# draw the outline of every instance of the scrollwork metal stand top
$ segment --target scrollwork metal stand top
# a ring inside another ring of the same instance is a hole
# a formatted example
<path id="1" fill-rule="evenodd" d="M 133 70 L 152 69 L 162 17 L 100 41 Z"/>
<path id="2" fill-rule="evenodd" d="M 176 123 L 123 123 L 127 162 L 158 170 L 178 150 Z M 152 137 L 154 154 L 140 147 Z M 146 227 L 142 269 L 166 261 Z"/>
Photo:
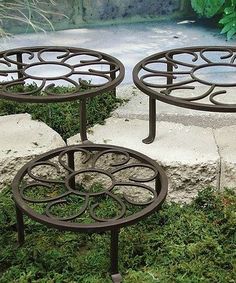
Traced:
<path id="1" fill-rule="evenodd" d="M 24 243 L 24 225 L 23 214 L 27 215 L 38 222 L 60 230 L 68 230 L 76 232 L 99 232 L 111 230 L 110 258 L 110 270 L 112 281 L 116 283 L 123 282 L 118 266 L 118 244 L 120 228 L 137 222 L 158 210 L 165 199 L 167 194 L 167 178 L 163 170 L 156 162 L 144 155 L 135 151 L 117 146 L 90 144 L 69 146 L 56 149 L 41 155 L 26 164 L 17 174 L 13 181 L 13 196 L 16 206 L 18 241 L 20 245 Z"/>
<path id="2" fill-rule="evenodd" d="M 145 143 L 152 143 L 156 135 L 156 100 L 157 100 L 180 107 L 198 110 L 216 112 L 236 112 L 236 101 L 235 97 L 236 83 L 236 48 L 223 46 L 213 47 L 203 46 L 205 47 L 194 47 L 174 49 L 157 53 L 145 58 L 136 65 L 133 70 L 133 79 L 136 86 L 143 92 L 149 96 L 149 136 L 142 141 Z"/>
<path id="3" fill-rule="evenodd" d="M 26 164 L 17 174 L 13 181 L 13 196 L 19 210 L 37 221 L 53 227 L 65 230 L 95 232 L 115 229 L 135 223 L 159 209 L 166 197 L 167 191 L 167 178 L 163 170 L 156 162 L 144 155 L 135 151 L 117 146 L 90 144 L 83 144 L 56 149 L 41 155 Z M 108 215 L 104 214 L 104 208 Z"/>
<path id="4" fill-rule="evenodd" d="M 222 112 L 236 112 L 235 92 L 236 88 L 236 47 L 218 46 L 205 46 L 201 47 L 194 47 L 174 49 L 154 54 L 142 60 L 134 67 L 133 74 L 133 79 L 136 86 L 146 94 L 155 99 L 171 104 L 182 107 L 205 111 Z M 218 72 L 218 77 L 214 74 Z M 225 74 L 229 74 L 228 78 Z"/>
<path id="5" fill-rule="evenodd" d="M 86 112 L 86 99 L 110 91 L 115 95 L 115 87 L 123 80 L 125 72 L 123 64 L 117 59 L 102 52 L 86 49 L 70 47 L 61 47 L 44 46 L 40 47 L 28 47 L 9 50 L 0 52 L 0 98 L 19 102 L 40 103 L 65 102 L 78 99 L 80 101 L 79 105 L 80 109 L 80 131 L 81 141 L 87 141 L 86 125 L 87 121 Z M 57 87 L 61 87 L 59 93 Z"/>
<path id="6" fill-rule="evenodd" d="M 102 52 L 86 49 L 70 47 L 53 46 L 41 46 L 39 47 L 24 47 L 0 52 L 0 97 L 21 102 L 45 103 L 48 102 L 62 102 L 69 101 L 85 97 L 91 97 L 113 89 L 124 79 L 124 66 L 119 60 Z M 71 92 L 56 94 L 54 88 L 59 85 L 71 86 Z M 23 86 L 34 82 L 34 88 L 26 91 L 18 91 L 17 86 Z M 48 69 L 52 70 L 49 73 Z"/>

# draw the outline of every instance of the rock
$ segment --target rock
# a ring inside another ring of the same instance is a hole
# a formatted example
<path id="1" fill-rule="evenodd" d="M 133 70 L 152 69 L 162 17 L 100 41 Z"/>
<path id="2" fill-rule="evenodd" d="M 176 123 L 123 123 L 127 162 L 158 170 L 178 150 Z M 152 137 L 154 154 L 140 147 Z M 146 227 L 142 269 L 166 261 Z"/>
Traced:
<path id="1" fill-rule="evenodd" d="M 226 126 L 236 125 L 235 113 L 221 113 L 215 112 L 201 111 L 184 108 L 162 102 L 157 100 L 156 102 L 157 116 L 157 121 L 180 123 L 187 126 L 196 126 L 204 128 L 220 128 Z M 136 119 L 149 120 L 149 103 L 148 96 L 142 92 L 132 85 L 124 85 L 117 88 L 117 96 L 123 99 L 128 99 L 129 101 L 118 108 L 114 111 L 112 116 L 118 118 L 125 118 Z M 208 90 L 206 86 L 198 86 L 195 91 L 195 95 L 200 95 Z M 232 103 L 236 103 L 235 98 L 230 102 L 230 97 L 235 97 L 234 93 L 233 87 L 228 95 L 228 100 L 225 102 Z M 222 78 L 223 74 L 213 74 L 219 78 L 225 80 L 226 76 Z M 181 90 L 181 93 L 187 95 L 188 90 Z M 208 103 L 207 98 L 206 99 L 206 103 Z"/>
<path id="2" fill-rule="evenodd" d="M 105 126 L 97 125 L 92 128 L 89 138 L 92 142 L 104 144 L 105 143 L 130 148 L 146 155 L 155 160 L 164 167 L 169 180 L 169 200 L 184 202 L 189 202 L 193 197 L 197 195 L 198 190 L 209 186 L 218 187 L 220 168 L 219 156 L 212 129 L 208 128 L 202 128 L 194 126 L 185 126 L 181 124 L 164 122 L 157 123 L 157 136 L 155 140 L 152 144 L 143 144 L 141 140 L 147 136 L 148 126 L 148 122 L 143 120 L 131 119 L 127 120 L 118 118 L 108 118 L 106 122 Z M 80 142 L 79 134 L 67 139 L 68 144 L 71 145 Z"/>
<path id="3" fill-rule="evenodd" d="M 144 17 L 154 17 L 168 15 L 172 14 L 181 10 L 181 1 L 177 0 L 164 1 L 148 0 L 150 1 L 140 0 L 139 1 L 133 0 L 128 0 L 124 1 L 116 0 L 88 0 L 83 2 L 83 7 L 84 11 L 83 18 L 87 22 L 102 20 L 125 19 L 131 17 L 135 17 L 139 16 Z"/>
<path id="4" fill-rule="evenodd" d="M 220 185 L 220 189 L 229 188 L 236 188 L 236 142 L 235 144 L 236 138 L 236 126 L 230 126 L 226 127 L 223 127 L 215 130 L 215 136 L 219 151 L 219 154 L 221 158 L 221 172 Z"/>
<path id="5" fill-rule="evenodd" d="M 0 142 L 0 190 L 6 185 L 10 185 L 14 177 L 17 172 L 26 162 L 30 161 L 33 157 L 37 155 L 58 147 L 64 146 L 65 143 L 59 134 L 53 130 L 44 123 L 37 121 L 32 120 L 30 114 L 19 114 L 15 115 L 0 116 L 0 120 L 1 137 Z"/>

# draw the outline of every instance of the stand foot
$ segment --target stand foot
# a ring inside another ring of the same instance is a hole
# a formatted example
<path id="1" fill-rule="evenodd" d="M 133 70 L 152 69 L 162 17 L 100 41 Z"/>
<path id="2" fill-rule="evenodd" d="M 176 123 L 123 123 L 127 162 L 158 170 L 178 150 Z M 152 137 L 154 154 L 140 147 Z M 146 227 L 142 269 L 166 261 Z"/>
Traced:
<path id="1" fill-rule="evenodd" d="M 156 134 L 156 102 L 155 98 L 149 97 L 149 136 L 141 141 L 144 142 L 142 143 L 148 144 L 152 143 L 154 141 Z"/>
<path id="2" fill-rule="evenodd" d="M 118 274 L 113 274 L 111 275 L 112 281 L 114 283 L 121 283 L 122 281 L 122 277 L 120 273 L 116 273 Z"/>
<path id="3" fill-rule="evenodd" d="M 148 136 L 148 137 L 142 140 L 143 143 L 148 144 L 152 143 L 155 139 L 155 136 L 151 135 Z"/>
<path id="4" fill-rule="evenodd" d="M 122 282 L 122 278 L 118 270 L 118 246 L 119 230 L 118 230 L 114 229 L 116 230 L 111 230 L 111 266 L 110 270 L 113 283 L 118 283 Z"/>

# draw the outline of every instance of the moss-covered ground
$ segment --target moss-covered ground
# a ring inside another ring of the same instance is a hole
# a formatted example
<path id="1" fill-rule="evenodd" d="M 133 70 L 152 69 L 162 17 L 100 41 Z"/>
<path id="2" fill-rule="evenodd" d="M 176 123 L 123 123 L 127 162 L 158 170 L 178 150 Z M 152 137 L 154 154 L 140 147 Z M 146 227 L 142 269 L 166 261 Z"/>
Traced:
<path id="1" fill-rule="evenodd" d="M 165 204 L 162 209 L 145 220 L 133 226 L 121 229 L 119 252 L 120 250 L 119 266 L 124 279 L 124 283 L 155 283 L 159 282 L 168 283 L 236 283 L 236 196 L 235 192 L 227 190 L 225 192 L 217 193 L 208 188 L 199 193 L 198 197 L 190 204 L 181 205 L 174 203 Z M 111 282 L 109 274 L 109 233 L 88 235 L 82 233 L 62 232 L 48 228 L 25 217 L 26 223 L 26 240 L 22 247 L 18 247 L 16 234 L 14 206 L 11 196 L 11 188 L 5 188 L 0 194 L 0 283 L 18 282 L 22 283 L 29 282 L 51 282 L 107 283 Z"/>

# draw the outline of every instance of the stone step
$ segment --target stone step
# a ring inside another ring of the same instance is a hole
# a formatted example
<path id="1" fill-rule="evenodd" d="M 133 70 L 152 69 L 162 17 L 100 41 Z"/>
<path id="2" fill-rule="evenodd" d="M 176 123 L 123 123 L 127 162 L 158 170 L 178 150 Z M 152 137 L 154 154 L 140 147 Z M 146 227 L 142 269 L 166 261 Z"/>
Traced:
<path id="1" fill-rule="evenodd" d="M 60 147 L 65 145 L 65 143 L 59 134 L 53 130 L 44 123 L 37 121 L 32 120 L 30 114 L 19 114 L 15 115 L 0 116 L 0 127 L 1 131 L 0 148 L 0 191 L 6 185 L 10 185 L 16 173 L 25 163 L 29 161 L 35 156 L 42 153 L 55 148 Z"/>
<path id="2" fill-rule="evenodd" d="M 218 128 L 226 126 L 236 125 L 236 113 L 224 113 L 210 112 L 195 110 L 184 108 L 179 107 L 158 101 L 156 102 L 157 116 L 157 120 L 160 121 L 172 122 L 177 123 L 181 123 L 187 126 L 193 125 L 207 128 L 208 127 L 214 128 Z M 148 114 L 149 104 L 147 95 L 143 93 L 132 84 L 128 84 L 123 86 L 119 86 L 117 89 L 117 96 L 123 99 L 128 99 L 129 101 L 117 109 L 113 113 L 113 117 L 122 118 L 148 120 L 149 115 Z M 203 93 L 207 88 L 198 86 L 197 90 L 197 94 Z M 235 97 L 233 88 L 232 89 L 232 94 L 229 98 Z M 235 98 L 233 102 L 236 103 Z"/>
<path id="3" fill-rule="evenodd" d="M 232 156 L 231 151 L 235 150 L 236 126 L 230 127 L 230 132 L 228 127 L 219 129 L 205 128 L 194 126 L 184 126 L 183 124 L 166 122 L 159 122 L 157 125 L 157 136 L 155 140 L 152 144 L 146 144 L 142 143 L 142 139 L 146 137 L 148 133 L 148 122 L 144 120 L 121 118 L 115 118 L 113 117 L 106 120 L 106 125 L 97 125 L 91 128 L 89 136 L 90 141 L 101 144 L 108 144 L 122 146 L 138 151 L 150 157 L 160 163 L 164 168 L 167 174 L 169 181 L 169 199 L 175 201 L 188 202 L 195 196 L 200 189 L 211 186 L 221 190 L 224 187 L 236 187 L 236 178 L 235 174 L 236 168 L 236 154 Z M 80 142 L 79 134 L 67 139 L 69 145 L 75 144 Z"/>

